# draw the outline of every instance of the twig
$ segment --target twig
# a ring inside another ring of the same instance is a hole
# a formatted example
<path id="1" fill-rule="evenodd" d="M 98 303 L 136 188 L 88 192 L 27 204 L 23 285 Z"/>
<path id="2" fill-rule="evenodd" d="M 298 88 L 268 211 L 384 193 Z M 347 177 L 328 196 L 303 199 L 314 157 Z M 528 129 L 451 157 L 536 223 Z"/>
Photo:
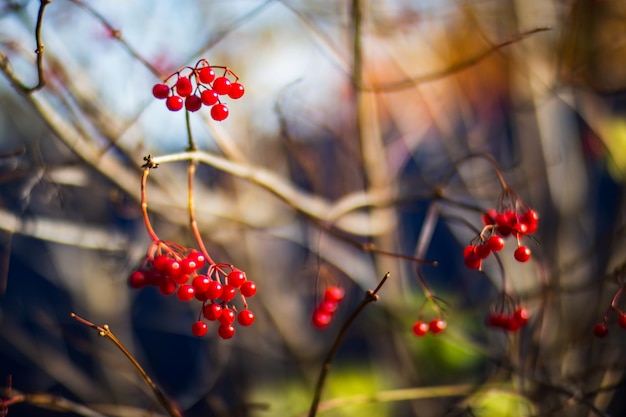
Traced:
<path id="1" fill-rule="evenodd" d="M 168 414 L 172 417 L 182 417 L 182 414 L 152 380 L 139 363 L 112 332 L 107 324 L 106 324 L 101 327 L 71 312 L 71 317 L 83 324 L 94 329 L 98 330 L 100 336 L 109 338 L 116 346 L 128 359 L 139 373 L 146 383 L 151 389 L 159 402 Z"/>
<path id="2" fill-rule="evenodd" d="M 377 293 L 381 288 L 389 277 L 389 273 L 386 273 L 378 285 L 374 290 L 367 290 L 363 299 L 346 321 L 341 328 L 335 339 L 335 340 L 325 359 L 316 384 L 314 395 L 308 416 L 313 417 L 316 415 L 325 381 L 331 366 L 331 364 L 338 349 L 350 326 L 361 312 L 369 303 L 377 301 L 379 297 L 378 297 Z"/>

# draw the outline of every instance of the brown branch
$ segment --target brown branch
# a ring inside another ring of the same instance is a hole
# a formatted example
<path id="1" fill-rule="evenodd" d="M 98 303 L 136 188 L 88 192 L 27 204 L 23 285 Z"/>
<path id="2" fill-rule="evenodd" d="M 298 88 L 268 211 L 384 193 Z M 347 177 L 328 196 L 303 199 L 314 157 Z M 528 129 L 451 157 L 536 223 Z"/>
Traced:
<path id="1" fill-rule="evenodd" d="M 127 358 L 132 364 L 152 391 L 159 402 L 168 414 L 172 417 L 182 417 L 181 412 L 176 407 L 152 380 L 134 357 L 111 331 L 108 325 L 106 324 L 101 327 L 71 312 L 71 317 L 75 319 L 81 323 L 98 331 L 100 336 L 104 337 L 108 337 Z"/>
<path id="2" fill-rule="evenodd" d="M 367 290 L 363 299 L 346 321 L 341 328 L 334 341 L 325 359 L 319 374 L 315 389 L 314 395 L 308 416 L 313 417 L 316 415 L 321 398 L 324 385 L 334 357 L 346 334 L 348 329 L 361 312 L 369 303 L 377 301 L 379 297 L 377 294 L 389 277 L 390 273 L 386 273 L 378 285 L 374 290 Z"/>

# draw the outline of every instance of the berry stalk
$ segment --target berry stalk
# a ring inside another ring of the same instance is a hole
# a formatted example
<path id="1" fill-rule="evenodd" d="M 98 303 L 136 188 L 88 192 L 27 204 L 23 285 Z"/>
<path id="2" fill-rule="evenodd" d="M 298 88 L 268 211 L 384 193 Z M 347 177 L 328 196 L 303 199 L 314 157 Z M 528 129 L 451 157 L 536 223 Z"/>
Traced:
<path id="1" fill-rule="evenodd" d="M 214 261 L 210 256 L 205 246 L 197 226 L 197 222 L 195 216 L 194 195 L 193 188 L 194 180 L 197 164 L 197 160 L 190 160 L 188 167 L 188 207 L 190 227 L 198 245 L 207 262 L 213 266 L 217 264 Z M 192 144 L 191 135 L 190 137 L 190 147 Z"/>

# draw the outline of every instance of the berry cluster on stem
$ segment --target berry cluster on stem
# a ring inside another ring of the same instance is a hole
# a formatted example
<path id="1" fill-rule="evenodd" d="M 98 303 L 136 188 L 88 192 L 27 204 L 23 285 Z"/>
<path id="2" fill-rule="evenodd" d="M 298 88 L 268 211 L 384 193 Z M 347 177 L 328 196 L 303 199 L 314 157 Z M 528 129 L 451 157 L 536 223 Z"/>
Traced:
<path id="1" fill-rule="evenodd" d="M 318 329 L 323 329 L 329 325 L 337 309 L 339 303 L 344 299 L 345 291 L 341 287 L 332 285 L 327 287 L 324 292 L 324 295 L 322 299 L 313 311 L 311 322 L 314 327 Z"/>
<path id="2" fill-rule="evenodd" d="M 494 328 L 499 328 L 507 332 L 517 332 L 527 324 L 530 318 L 530 314 L 526 308 L 520 305 L 518 305 L 505 293 L 503 293 L 501 300 L 487 315 L 485 322 L 487 326 Z"/>
<path id="3" fill-rule="evenodd" d="M 620 328 L 626 329 L 626 313 L 617 306 L 617 304 L 622 294 L 626 289 L 626 285 L 624 285 L 616 292 L 608 309 L 607 309 L 601 322 L 595 323 L 592 329 L 594 336 L 598 338 L 603 338 L 607 336 L 609 332 L 608 324 L 610 316 L 613 312 L 617 315 L 617 322 Z"/>
<path id="4" fill-rule="evenodd" d="M 180 111 L 183 107 L 190 112 L 196 112 L 203 106 L 210 107 L 210 113 L 212 118 L 217 121 L 225 120 L 229 114 L 229 108 L 222 102 L 222 98 L 226 96 L 232 99 L 239 99 L 245 94 L 244 86 L 239 82 L 239 77 L 228 67 L 210 65 L 208 61 L 203 58 L 198 61 L 194 67 L 185 66 L 168 76 L 163 82 L 154 85 L 152 91 L 154 97 L 161 100 L 165 100 L 166 107 L 171 111 Z M 222 75 L 217 75 L 216 70 L 223 71 Z"/>
<path id="5" fill-rule="evenodd" d="M 505 248 L 505 239 L 509 237 L 515 238 L 517 246 L 514 252 L 514 258 L 521 263 L 527 262 L 531 257 L 531 249 L 522 244 L 522 238 L 534 234 L 538 228 L 539 216 L 535 210 L 525 207 L 519 198 L 509 189 L 505 189 L 504 195 L 501 199 L 498 209 L 489 209 L 484 212 L 482 217 L 483 227 L 482 231 L 464 248 L 463 255 L 465 265 L 471 269 L 481 270 L 483 261 L 493 252 L 498 252 Z"/>
<path id="6" fill-rule="evenodd" d="M 426 335 L 427 333 L 438 334 L 444 331 L 447 326 L 447 322 L 441 318 L 432 318 L 429 322 L 418 320 L 413 324 L 412 330 L 415 336 L 421 337 Z"/>

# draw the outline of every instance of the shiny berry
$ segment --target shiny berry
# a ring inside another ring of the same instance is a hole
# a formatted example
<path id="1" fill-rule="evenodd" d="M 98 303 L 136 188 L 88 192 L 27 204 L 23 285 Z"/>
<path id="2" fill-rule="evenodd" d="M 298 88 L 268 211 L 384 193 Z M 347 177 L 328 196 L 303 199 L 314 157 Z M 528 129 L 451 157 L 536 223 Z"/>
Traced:
<path id="1" fill-rule="evenodd" d="M 237 99 L 241 98 L 244 94 L 245 90 L 242 84 L 238 83 L 232 83 L 231 86 L 229 93 L 228 91 L 228 96 L 232 99 Z"/>
<path id="2" fill-rule="evenodd" d="M 325 290 L 324 297 L 324 301 L 329 301 L 331 302 L 338 303 L 343 299 L 345 295 L 345 291 L 340 287 L 336 286 L 330 286 Z"/>
<path id="3" fill-rule="evenodd" d="M 165 84 L 155 84 L 153 87 L 152 92 L 154 97 L 158 99 L 164 99 L 168 98 L 170 90 L 169 86 Z"/>
<path id="4" fill-rule="evenodd" d="M 191 112 L 195 112 L 199 110 L 201 108 L 202 104 L 201 98 L 195 95 L 189 95 L 185 100 L 185 109 Z"/>
<path id="5" fill-rule="evenodd" d="M 221 305 L 216 303 L 211 303 L 209 304 L 205 304 L 203 308 L 203 316 L 208 320 L 212 321 L 216 320 L 221 316 L 223 309 Z"/>
<path id="6" fill-rule="evenodd" d="M 255 317 L 253 312 L 249 310 L 245 309 L 239 312 L 237 316 L 237 320 L 240 325 L 245 326 L 250 326 L 254 321 Z"/>
<path id="7" fill-rule="evenodd" d="M 320 329 L 327 327 L 330 323 L 332 319 L 332 314 L 326 311 L 318 309 L 315 309 L 313 313 L 312 320 L 312 324 L 315 328 Z"/>
<path id="8" fill-rule="evenodd" d="M 222 77 L 217 77 L 213 82 L 213 90 L 217 92 L 220 95 L 225 95 L 229 93 L 232 87 L 231 81 L 226 77 L 224 76 L 220 76 Z"/>
<path id="9" fill-rule="evenodd" d="M 222 309 L 222 314 L 218 317 L 218 321 L 222 324 L 227 324 L 225 325 L 232 324 L 235 320 L 235 312 L 231 309 L 227 307 Z"/>
<path id="10" fill-rule="evenodd" d="M 447 325 L 446 321 L 438 318 L 437 318 L 430 320 L 429 327 L 429 331 L 434 334 L 437 334 L 442 332 L 447 326 Z"/>
<path id="11" fill-rule="evenodd" d="M 182 109 L 184 103 L 182 98 L 178 96 L 171 96 L 167 98 L 166 103 L 166 107 L 171 111 L 178 111 Z"/>
<path id="12" fill-rule="evenodd" d="M 233 337 L 235 333 L 235 329 L 233 325 L 231 324 L 221 324 L 218 328 L 218 335 L 223 339 L 229 339 Z"/>
<path id="13" fill-rule="evenodd" d="M 230 301 L 235 298 L 237 291 L 237 289 L 231 285 L 227 284 L 226 284 L 222 286 L 222 292 L 220 296 L 220 297 L 223 302 L 227 302 Z"/>
<path id="14" fill-rule="evenodd" d="M 227 283 L 233 287 L 238 288 L 246 281 L 246 277 L 244 272 L 240 270 L 232 270 L 227 276 Z"/>
<path id="15" fill-rule="evenodd" d="M 484 225 L 494 225 L 496 221 L 495 222 L 495 218 L 497 214 L 496 210 L 492 209 L 488 209 L 483 213 L 482 217 L 482 221 Z"/>
<path id="16" fill-rule="evenodd" d="M 139 289 L 144 287 L 148 284 L 148 280 L 144 271 L 138 270 L 139 271 L 135 271 L 130 275 L 128 283 L 132 288 Z"/>
<path id="17" fill-rule="evenodd" d="M 206 323 L 202 321 L 197 321 L 192 324 L 192 334 L 198 337 L 200 337 L 204 336 L 207 332 L 208 327 Z"/>
<path id="18" fill-rule="evenodd" d="M 532 234 L 536 231 L 538 226 L 539 216 L 537 212 L 532 209 L 528 209 L 522 216 L 521 220 L 527 227 L 526 233 Z"/>
<path id="19" fill-rule="evenodd" d="M 221 121 L 226 119 L 228 117 L 229 113 L 228 107 L 223 104 L 219 103 L 212 106 L 210 112 L 212 118 L 217 121 Z"/>
<path id="20" fill-rule="evenodd" d="M 178 288 L 177 293 L 177 298 L 182 301 L 189 301 L 193 298 L 195 294 L 195 290 L 193 286 L 191 285 L 182 285 Z"/>
<path id="21" fill-rule="evenodd" d="M 212 82 L 215 78 L 215 73 L 213 69 L 209 67 L 203 67 L 205 68 L 201 68 L 198 72 L 198 75 L 201 83 L 203 83 L 207 84 Z"/>
<path id="22" fill-rule="evenodd" d="M 513 320 L 514 321 L 520 324 L 520 326 L 524 326 L 528 321 L 530 317 L 529 311 L 522 307 L 518 307 L 515 311 L 512 318 Z"/>
<path id="23" fill-rule="evenodd" d="M 211 280 L 208 284 L 206 289 L 205 292 L 205 296 L 209 299 L 214 300 L 219 298 L 222 297 L 223 291 L 223 286 L 217 281 Z M 229 300 L 225 300 L 223 301 L 227 301 Z"/>
<path id="24" fill-rule="evenodd" d="M 531 257 L 531 252 L 529 248 L 525 246 L 520 246 L 515 250 L 514 254 L 514 258 L 519 262 L 527 262 Z"/>
<path id="25" fill-rule="evenodd" d="M 412 330 L 415 335 L 419 337 L 424 336 L 429 330 L 429 324 L 422 321 L 418 321 L 413 325 Z"/>
<path id="26" fill-rule="evenodd" d="M 161 281 L 158 286 L 158 289 L 161 294 L 166 295 L 170 295 L 174 293 L 177 289 L 177 285 L 176 284 L 171 278 L 167 277 Z"/>
<path id="27" fill-rule="evenodd" d="M 487 244 L 489 248 L 492 252 L 497 252 L 503 249 L 505 245 L 505 243 L 504 238 L 498 235 L 493 235 L 487 240 Z"/>
<path id="28" fill-rule="evenodd" d="M 202 91 L 201 95 L 200 97 L 203 104 L 207 106 L 212 106 L 218 102 L 219 101 L 219 97 L 217 93 L 213 90 L 207 90 L 209 89 Z"/>
<path id="29" fill-rule="evenodd" d="M 486 244 L 481 244 L 474 247 L 474 254 L 477 258 L 481 259 L 484 259 L 488 257 L 491 251 L 488 245 Z"/>
<path id="30" fill-rule="evenodd" d="M 186 97 L 190 95 L 192 93 L 193 89 L 191 81 L 186 77 L 179 77 L 175 85 L 175 88 L 178 95 L 182 97 Z"/>
<path id="31" fill-rule="evenodd" d="M 245 297 L 252 297 L 256 293 L 257 289 L 256 285 L 254 281 L 245 281 L 240 288 L 240 290 L 241 294 Z"/>

